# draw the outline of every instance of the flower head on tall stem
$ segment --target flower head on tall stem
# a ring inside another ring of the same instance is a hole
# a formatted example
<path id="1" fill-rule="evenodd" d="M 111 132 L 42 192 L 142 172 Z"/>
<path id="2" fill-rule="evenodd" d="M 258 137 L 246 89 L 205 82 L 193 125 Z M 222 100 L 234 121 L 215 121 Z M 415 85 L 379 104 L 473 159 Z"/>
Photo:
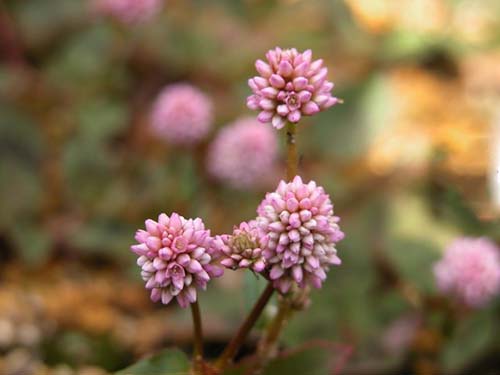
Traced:
<path id="1" fill-rule="evenodd" d="M 217 136 L 210 146 L 207 159 L 207 169 L 211 175 L 237 189 L 249 189 L 262 187 L 268 183 L 276 167 L 278 152 L 278 141 L 276 133 L 270 128 L 264 126 L 252 117 L 244 117 L 221 129 Z"/>
<path id="2" fill-rule="evenodd" d="M 151 291 L 151 299 L 155 302 L 161 301 L 163 304 L 167 304 L 175 297 L 180 306 L 184 308 L 197 300 L 197 288 L 205 289 L 209 280 L 213 277 L 222 276 L 223 269 L 213 262 L 218 256 L 218 251 L 214 245 L 214 240 L 210 235 L 210 231 L 205 229 L 204 224 L 201 219 L 186 219 L 174 212 L 170 217 L 162 212 L 156 221 L 149 219 L 145 222 L 145 230 L 140 229 L 136 233 L 135 238 L 139 244 L 131 246 L 131 250 L 139 256 L 137 263 L 141 268 L 141 275 L 146 284 L 146 288 Z"/>
<path id="3" fill-rule="evenodd" d="M 258 208 L 258 216 L 257 220 L 261 235 L 269 238 L 263 253 L 270 279 L 278 290 L 283 293 L 287 293 L 294 282 L 300 287 L 308 285 L 320 288 L 331 265 L 341 265 L 341 260 L 337 257 L 336 243 L 343 239 L 344 235 L 338 226 L 339 218 L 333 215 L 333 205 L 322 187 L 317 185 L 314 181 L 305 184 L 300 177 L 296 176 L 291 183 L 281 181 L 276 191 L 272 193 L 268 193 Z"/>
<path id="4" fill-rule="evenodd" d="M 163 0 L 94 0 L 92 3 L 93 10 L 100 14 L 113 17 L 123 23 L 131 25 L 143 23 L 147 21 L 160 12 L 163 4 Z"/>
<path id="5" fill-rule="evenodd" d="M 475 238 L 466 237 L 457 239 L 448 246 L 441 260 L 434 265 L 434 272 L 438 289 L 442 292 L 456 298 L 465 304 L 471 307 L 480 307 L 486 304 L 493 298 L 500 293 L 500 250 L 492 241 L 486 238 Z"/>
<path id="6" fill-rule="evenodd" d="M 173 144 L 188 146 L 195 144 L 205 138 L 211 128 L 213 120 L 213 105 L 210 98 L 197 88 L 189 84 L 183 83 L 168 85 L 160 92 L 153 105 L 151 116 L 151 123 L 152 129 L 155 135 Z"/>
<path id="7" fill-rule="evenodd" d="M 302 116 L 310 116 L 328 108 L 339 102 L 339 99 L 331 95 L 334 84 L 326 79 L 328 70 L 323 64 L 323 59 L 313 61 L 311 49 L 300 53 L 295 48 L 283 49 L 278 47 L 265 53 L 267 62 L 258 59 L 255 64 L 259 75 L 249 80 L 249 85 L 253 93 L 247 100 L 247 106 L 253 110 L 259 110 L 258 120 L 264 123 L 271 123 L 275 128 L 280 129 L 284 127 L 287 121 L 293 123 L 298 123 Z"/>

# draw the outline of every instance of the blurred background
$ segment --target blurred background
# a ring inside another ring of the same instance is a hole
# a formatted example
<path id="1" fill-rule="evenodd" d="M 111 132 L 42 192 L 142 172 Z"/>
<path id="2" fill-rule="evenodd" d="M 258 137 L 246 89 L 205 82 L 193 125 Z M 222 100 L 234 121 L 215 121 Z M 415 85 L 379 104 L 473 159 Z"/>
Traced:
<path id="1" fill-rule="evenodd" d="M 431 268 L 447 244 L 458 236 L 487 236 L 499 243 L 500 179 L 500 1 L 489 0 L 166 0 L 146 15 L 114 13 L 91 0 L 3 0 L 0 8 L 0 374 L 100 375 L 119 370 L 165 346 L 176 345 L 189 352 L 191 339 L 190 314 L 173 303 L 166 307 L 151 303 L 130 250 L 135 230 L 160 213 L 176 211 L 187 217 L 200 216 L 215 235 L 231 231 L 233 225 L 253 217 L 259 201 L 284 176 L 283 132 L 276 133 L 280 152 L 275 167 L 263 186 L 236 186 L 211 176 L 206 167 L 207 151 L 220 130 L 243 116 L 257 116 L 246 108 L 247 79 L 255 75 L 254 61 L 276 46 L 313 50 L 314 58 L 323 58 L 342 104 L 300 123 L 298 139 L 303 177 L 315 180 L 329 192 L 347 238 L 337 246 L 344 265 L 332 269 L 323 290 L 313 292 L 309 310 L 296 315 L 284 331 L 282 348 L 297 348 L 321 342 L 322 357 L 303 355 L 297 359 L 326 375 L 333 364 L 338 374 L 412 374 L 493 374 L 500 369 L 500 304 L 498 300 L 479 310 L 457 309 L 451 317 L 436 304 L 421 301 L 439 297 Z M 151 131 L 150 116 L 153 103 L 164 86 L 183 81 L 198 87 L 213 102 L 214 116 L 208 135 L 190 148 L 169 143 Z M 229 271 L 200 296 L 209 356 L 218 354 L 258 295 L 262 283 L 249 273 Z"/>

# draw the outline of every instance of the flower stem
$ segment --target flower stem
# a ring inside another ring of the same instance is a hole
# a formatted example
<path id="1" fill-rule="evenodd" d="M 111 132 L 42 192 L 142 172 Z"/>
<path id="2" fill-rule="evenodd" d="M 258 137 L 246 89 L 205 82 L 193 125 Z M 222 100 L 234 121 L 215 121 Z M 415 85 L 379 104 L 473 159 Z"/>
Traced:
<path id="1" fill-rule="evenodd" d="M 197 301 L 196 301 L 190 305 L 191 309 L 194 329 L 194 366 L 196 373 L 202 372 L 203 366 L 203 336 L 201 318 L 199 306 Z"/>
<path id="2" fill-rule="evenodd" d="M 268 327 L 265 335 L 261 339 L 257 348 L 258 362 L 259 369 L 264 367 L 267 363 L 268 359 L 273 357 L 275 354 L 277 342 L 280 334 L 292 312 L 291 303 L 289 298 L 284 297 L 280 300 L 278 311 L 276 315 Z"/>
<path id="3" fill-rule="evenodd" d="M 283 297 L 279 304 L 277 314 L 267 329 L 267 331 L 259 343 L 257 350 L 257 355 L 261 361 L 255 369 L 258 372 L 260 368 L 264 367 L 268 358 L 272 356 L 275 349 L 275 346 L 284 325 L 291 312 L 291 300 L 287 297 Z M 286 128 L 286 148 L 287 152 L 286 175 L 287 180 L 290 181 L 298 174 L 298 155 L 296 141 L 296 124 L 288 122 Z"/>
<path id="4" fill-rule="evenodd" d="M 290 181 L 297 175 L 298 167 L 298 159 L 296 141 L 296 124 L 289 122 L 288 121 L 286 129 L 286 139 L 287 157 L 286 176 L 288 181 Z"/>
<path id="5" fill-rule="evenodd" d="M 225 368 L 232 360 L 244 342 L 251 329 L 255 324 L 271 297 L 275 289 L 270 281 L 266 287 L 252 309 L 250 313 L 226 348 L 217 361 L 216 366 L 220 373 L 222 374 Z"/>

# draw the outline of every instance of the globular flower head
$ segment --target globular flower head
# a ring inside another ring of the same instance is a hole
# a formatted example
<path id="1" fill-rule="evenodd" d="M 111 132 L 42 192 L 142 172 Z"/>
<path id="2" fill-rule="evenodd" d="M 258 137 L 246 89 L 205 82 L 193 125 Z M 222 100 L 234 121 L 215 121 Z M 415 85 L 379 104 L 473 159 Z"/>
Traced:
<path id="1" fill-rule="evenodd" d="M 267 244 L 268 240 L 267 236 L 259 236 L 259 232 L 256 221 L 253 220 L 248 222 L 242 222 L 239 226 L 234 228 L 232 235 L 227 235 L 218 236 L 216 240 L 221 251 L 222 255 L 220 263 L 226 267 L 234 270 L 240 268 L 249 268 L 255 272 L 260 273 L 265 269 L 265 260 L 263 256 L 263 249 Z"/>
<path id="2" fill-rule="evenodd" d="M 242 189 L 247 189 L 261 187 L 269 180 L 275 168 L 278 152 L 278 141 L 275 133 L 269 128 L 264 126 L 254 119 L 249 117 L 244 117 L 225 127 L 221 130 L 209 148 L 207 162 L 207 168 L 210 174 L 219 180 L 225 182 L 233 188 Z"/>
<path id="3" fill-rule="evenodd" d="M 500 292 L 500 255 L 498 247 L 491 241 L 486 238 L 476 238 L 464 237 L 456 240 L 449 245 L 445 251 L 442 259 L 435 264 L 434 269 L 435 276 L 438 289 L 442 292 L 451 295 L 470 307 L 480 307 L 486 304 L 496 295 Z"/>
<path id="4" fill-rule="evenodd" d="M 313 181 L 306 184 L 297 175 L 292 182 L 288 183 L 281 181 L 276 191 L 268 194 L 259 206 L 257 220 L 261 235 L 269 238 L 267 245 L 263 253 L 269 273 L 269 277 L 280 292 L 286 293 L 294 282 L 302 288 L 308 285 L 320 288 L 331 265 L 341 265 L 341 260 L 337 257 L 336 243 L 343 239 L 344 235 L 338 226 L 339 218 L 333 215 L 333 206 L 329 197 L 322 188 Z"/>
<path id="5" fill-rule="evenodd" d="M 160 12 L 163 4 L 163 0 L 94 0 L 93 7 L 97 13 L 115 18 L 125 24 L 135 24 L 144 23 Z"/>
<path id="6" fill-rule="evenodd" d="M 196 143 L 203 139 L 208 133 L 212 125 L 213 117 L 213 104 L 209 97 L 192 85 L 181 83 L 167 86 L 161 91 L 153 105 L 151 116 L 151 123 L 153 131 L 157 136 L 173 144 L 186 145 L 191 145 Z"/>
<path id="7" fill-rule="evenodd" d="M 137 263 L 142 268 L 141 275 L 146 284 L 146 288 L 151 290 L 151 298 L 155 303 L 161 300 L 162 304 L 167 304 L 175 297 L 181 307 L 186 307 L 191 303 L 195 302 L 197 297 L 197 288 L 205 289 L 209 280 L 222 274 L 222 269 L 214 263 L 214 259 L 218 257 L 213 243 L 214 239 L 210 235 L 210 231 L 205 229 L 204 224 L 201 219 L 186 219 L 174 212 L 170 217 L 162 213 L 156 221 L 150 219 L 145 222 L 146 230 L 138 230 L 135 236 L 138 244 L 131 246 L 131 250 L 139 256 Z"/>
<path id="8" fill-rule="evenodd" d="M 258 59 L 255 65 L 259 75 L 249 80 L 249 85 L 253 93 L 247 100 L 247 105 L 251 110 L 259 110 L 258 120 L 264 123 L 271 123 L 277 129 L 283 128 L 286 122 L 298 123 L 302 116 L 313 115 L 338 103 L 339 99 L 330 95 L 334 85 L 326 79 L 328 71 L 323 65 L 323 59 L 312 61 L 312 53 L 310 49 L 300 54 L 295 48 L 284 50 L 278 47 L 273 50 L 268 51 L 266 55 L 267 62 Z"/>

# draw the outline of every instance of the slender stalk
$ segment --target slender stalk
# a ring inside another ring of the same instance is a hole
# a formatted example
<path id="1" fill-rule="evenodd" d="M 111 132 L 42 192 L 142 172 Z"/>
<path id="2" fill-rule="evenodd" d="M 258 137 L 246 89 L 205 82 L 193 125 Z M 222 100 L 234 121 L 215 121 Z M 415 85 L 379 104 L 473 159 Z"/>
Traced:
<path id="1" fill-rule="evenodd" d="M 274 291 L 273 283 L 268 283 L 268 284 L 243 323 L 236 334 L 227 346 L 215 365 L 221 374 L 226 367 L 232 360 L 244 342 L 251 329 L 255 324 L 271 297 Z"/>
<path id="2" fill-rule="evenodd" d="M 268 327 L 265 336 L 262 337 L 257 350 L 257 354 L 260 360 L 255 369 L 255 372 L 259 372 L 262 367 L 266 364 L 268 358 L 272 356 L 275 349 L 276 343 L 283 328 L 291 312 L 291 301 L 288 296 L 282 298 L 279 305 L 277 314 Z M 290 181 L 298 174 L 298 156 L 296 140 L 296 125 L 288 121 L 286 128 L 286 150 L 287 154 L 286 173 L 287 180 Z"/>
<path id="3" fill-rule="evenodd" d="M 286 129 L 286 141 L 287 155 L 286 176 L 288 181 L 290 181 L 297 175 L 298 169 L 298 159 L 296 141 L 296 126 L 298 125 L 288 122 Z"/>
<path id="4" fill-rule="evenodd" d="M 267 363 L 268 359 L 274 356 L 276 349 L 276 345 L 280 334 L 292 312 L 291 301 L 287 298 L 283 298 L 280 302 L 277 314 L 276 315 L 268 327 L 266 333 L 262 338 L 258 346 L 257 353 L 259 360 L 257 363 L 257 367 L 254 372 L 258 373 Z"/>
<path id="5" fill-rule="evenodd" d="M 274 292 L 274 287 L 270 281 L 261 295 L 248 316 L 224 351 L 219 358 L 216 364 L 217 369 L 221 373 L 237 353 L 251 329 L 254 325 Z M 287 163 L 286 174 L 287 180 L 291 181 L 298 174 L 298 158 L 296 142 L 296 125 L 288 122 L 286 130 Z M 273 321 L 271 325 L 264 341 L 267 348 L 268 344 L 272 346 L 276 341 L 287 317 L 290 310 L 290 302 L 285 299 L 280 305 L 277 317 Z"/>
<path id="6" fill-rule="evenodd" d="M 202 373 L 203 369 L 203 336 L 201 318 L 199 306 L 197 301 L 196 301 L 190 305 L 191 309 L 194 329 L 194 366 L 196 373 Z"/>

